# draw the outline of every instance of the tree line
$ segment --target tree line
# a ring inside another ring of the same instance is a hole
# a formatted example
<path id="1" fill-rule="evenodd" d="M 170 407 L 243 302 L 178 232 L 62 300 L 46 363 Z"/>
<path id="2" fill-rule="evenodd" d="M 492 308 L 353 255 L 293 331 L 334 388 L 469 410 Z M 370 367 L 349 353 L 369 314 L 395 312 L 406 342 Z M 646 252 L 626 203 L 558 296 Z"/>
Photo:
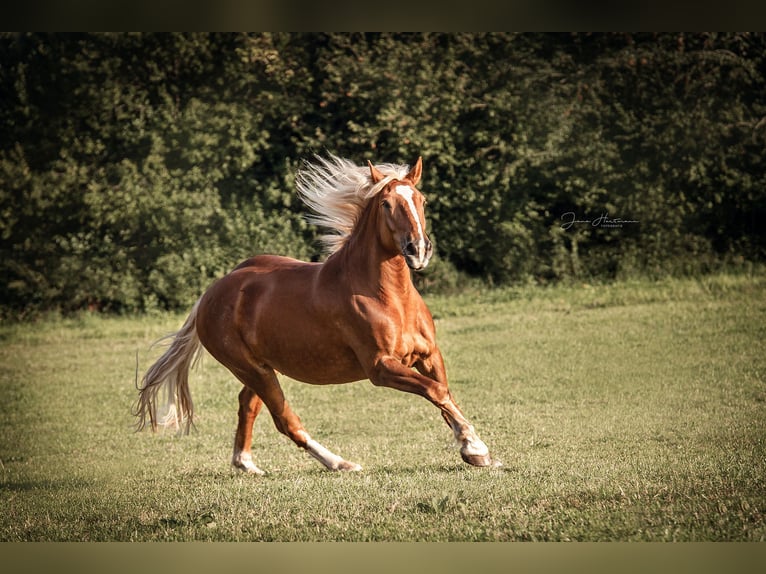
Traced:
<path id="1" fill-rule="evenodd" d="M 411 163 L 423 156 L 429 225 L 439 257 L 417 281 L 421 289 L 448 290 L 472 280 L 494 285 L 612 279 L 635 275 L 700 274 L 722 266 L 763 262 L 765 251 L 766 173 L 766 35 L 753 33 L 571 34 L 492 33 L 214 34 L 4 34 L 0 35 L 0 315 L 15 318 L 50 309 L 70 311 L 86 308 L 127 312 L 188 307 L 213 280 L 253 253 L 278 253 L 306 259 L 320 257 L 316 236 L 294 191 L 294 177 L 303 160 L 329 152 L 357 161 Z"/>

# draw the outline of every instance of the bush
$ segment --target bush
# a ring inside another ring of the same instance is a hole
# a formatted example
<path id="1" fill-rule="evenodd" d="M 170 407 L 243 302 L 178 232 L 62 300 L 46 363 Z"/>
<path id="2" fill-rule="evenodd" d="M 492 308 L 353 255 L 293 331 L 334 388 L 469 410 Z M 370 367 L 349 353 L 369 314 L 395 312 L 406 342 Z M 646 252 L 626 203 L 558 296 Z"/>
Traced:
<path id="1" fill-rule="evenodd" d="M 766 215 L 766 35 L 750 34 L 5 34 L 0 35 L 0 251 L 2 315 L 17 316 L 48 309 L 139 310 L 187 307 L 210 282 L 253 253 L 276 252 L 309 259 L 317 252 L 314 230 L 306 225 L 294 192 L 294 175 L 302 159 L 327 151 L 358 161 L 424 162 L 423 192 L 429 197 L 429 227 L 440 252 L 432 268 L 416 280 L 423 289 L 453 291 L 476 278 L 494 285 L 704 272 L 736 257 L 763 262 L 766 235 L 760 223 Z M 637 222 L 615 227 L 578 224 L 564 230 L 561 217 L 568 212 L 591 222 L 603 215 Z"/>

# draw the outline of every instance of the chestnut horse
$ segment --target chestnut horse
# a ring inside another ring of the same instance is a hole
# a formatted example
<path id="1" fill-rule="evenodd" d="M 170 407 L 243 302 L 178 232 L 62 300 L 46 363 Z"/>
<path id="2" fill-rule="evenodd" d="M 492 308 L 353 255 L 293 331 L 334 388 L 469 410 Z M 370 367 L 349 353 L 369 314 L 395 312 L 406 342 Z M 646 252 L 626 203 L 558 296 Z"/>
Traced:
<path id="1" fill-rule="evenodd" d="M 149 423 L 155 431 L 158 424 L 191 425 L 193 408 L 188 386 L 188 371 L 202 346 L 242 382 L 232 464 L 245 472 L 262 474 L 250 455 L 254 419 L 265 404 L 278 430 L 331 470 L 361 470 L 360 466 L 331 452 L 310 436 L 286 400 L 277 378 L 277 372 L 306 383 L 324 385 L 369 379 L 373 384 L 421 395 L 435 405 L 455 435 L 463 460 L 475 466 L 495 466 L 487 447 L 458 407 L 448 386 L 443 358 L 436 343 L 433 317 L 411 281 L 410 271 L 426 268 L 432 254 L 432 245 L 425 232 L 424 197 L 416 187 L 421 178 L 422 164 L 420 157 L 413 168 L 389 164 L 361 167 L 335 156 L 308 165 L 298 174 L 297 187 L 302 199 L 315 213 L 311 220 L 330 229 L 332 233 L 323 238 L 331 253 L 323 263 L 307 263 L 280 256 L 262 255 L 246 260 L 208 289 L 196 303 L 184 325 L 174 336 L 169 348 L 143 376 L 136 413 L 139 431 Z M 166 391 L 169 409 L 165 419 L 158 418 L 157 400 L 160 389 Z"/>

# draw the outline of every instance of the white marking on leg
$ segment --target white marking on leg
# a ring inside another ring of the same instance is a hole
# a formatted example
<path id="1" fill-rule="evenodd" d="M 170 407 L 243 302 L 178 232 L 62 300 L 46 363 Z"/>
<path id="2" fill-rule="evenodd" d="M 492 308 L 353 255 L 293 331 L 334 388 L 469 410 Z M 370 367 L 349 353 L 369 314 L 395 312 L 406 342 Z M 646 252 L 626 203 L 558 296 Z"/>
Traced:
<path id="1" fill-rule="evenodd" d="M 489 452 L 488 448 L 486 445 L 477 435 L 466 439 L 462 445 L 461 452 L 467 455 L 486 456 Z"/>
<path id="2" fill-rule="evenodd" d="M 417 245 L 419 261 L 422 263 L 425 256 L 425 243 L 424 232 L 413 199 L 414 190 L 409 186 L 403 185 L 399 185 L 395 187 L 395 192 L 406 200 L 417 227 L 418 231 L 418 245 Z"/>
<path id="3" fill-rule="evenodd" d="M 477 435 L 472 425 L 468 424 L 466 428 L 460 433 L 456 432 L 456 438 L 461 444 L 460 452 L 466 462 L 482 466 L 489 466 L 495 468 L 503 466 L 501 462 L 495 459 L 489 458 L 489 450 L 486 444 Z M 464 457 L 480 457 L 480 461 L 475 460 L 469 461 Z"/>
<path id="4" fill-rule="evenodd" d="M 232 460 L 232 464 L 237 468 L 246 472 L 259 475 L 265 475 L 265 472 L 256 466 L 253 462 L 251 453 L 235 450 Z"/>
<path id="5" fill-rule="evenodd" d="M 181 418 L 176 405 L 174 396 L 169 394 L 168 399 L 162 410 L 162 415 L 158 416 L 157 425 L 165 429 L 172 429 L 176 430 L 180 429 Z"/>
<path id="6" fill-rule="evenodd" d="M 313 439 L 309 438 L 306 443 L 306 449 L 312 456 L 318 460 L 330 470 L 351 470 L 356 471 L 361 470 L 361 466 L 357 464 L 346 461 L 341 457 L 333 453 L 325 447 Z"/>
<path id="7" fill-rule="evenodd" d="M 484 456 L 489 453 L 488 446 L 480 439 L 473 426 L 467 423 L 464 428 L 455 420 L 455 424 L 451 425 L 455 434 L 456 440 L 461 444 L 461 453 L 471 456 Z"/>

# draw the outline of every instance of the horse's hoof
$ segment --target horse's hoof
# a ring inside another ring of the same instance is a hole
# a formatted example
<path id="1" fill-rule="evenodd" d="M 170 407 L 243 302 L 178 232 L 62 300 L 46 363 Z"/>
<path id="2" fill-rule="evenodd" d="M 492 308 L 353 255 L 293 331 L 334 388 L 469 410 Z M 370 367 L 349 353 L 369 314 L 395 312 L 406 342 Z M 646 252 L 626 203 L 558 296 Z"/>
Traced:
<path id="1" fill-rule="evenodd" d="M 235 469 L 241 472 L 248 474 L 252 474 L 260 476 L 265 476 L 266 472 L 261 469 L 251 462 L 237 461 L 239 462 L 233 462 L 232 465 Z"/>
<path id="2" fill-rule="evenodd" d="M 480 455 L 472 454 L 467 454 L 461 453 L 462 459 L 467 463 L 474 466 L 481 467 L 494 467 L 501 466 L 501 463 L 498 461 L 493 461 L 489 453 Z"/>
<path id="3" fill-rule="evenodd" d="M 352 462 L 343 460 L 336 468 L 332 470 L 340 471 L 353 472 L 357 472 L 362 470 L 362 468 L 359 464 Z"/>

